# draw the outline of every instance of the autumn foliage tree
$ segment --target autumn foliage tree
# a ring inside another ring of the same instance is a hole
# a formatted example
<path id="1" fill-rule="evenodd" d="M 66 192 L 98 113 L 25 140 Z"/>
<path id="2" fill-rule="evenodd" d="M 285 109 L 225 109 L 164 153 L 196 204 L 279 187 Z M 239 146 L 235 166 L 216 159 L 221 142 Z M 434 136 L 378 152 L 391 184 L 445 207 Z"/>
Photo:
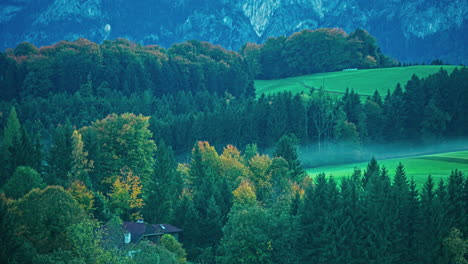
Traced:
<path id="1" fill-rule="evenodd" d="M 121 172 L 116 178 L 111 187 L 111 190 L 109 194 L 109 207 L 114 214 L 125 220 L 136 220 L 141 218 L 141 214 L 140 209 L 144 206 L 144 202 L 142 196 L 142 186 L 141 182 L 140 177 L 136 175 L 128 168 L 123 168 Z"/>
<path id="2" fill-rule="evenodd" d="M 121 115 L 111 114 L 104 119 L 93 122 L 91 126 L 85 127 L 80 130 L 84 137 L 86 152 L 91 153 L 88 159 L 94 160 L 94 170 L 90 173 L 93 184 L 101 191 L 106 191 L 106 186 L 114 184 L 117 177 L 121 172 L 122 169 L 127 168 L 140 178 L 142 184 L 146 184 L 153 171 L 154 157 L 156 146 L 152 138 L 152 134 L 149 129 L 149 117 L 126 113 Z"/>

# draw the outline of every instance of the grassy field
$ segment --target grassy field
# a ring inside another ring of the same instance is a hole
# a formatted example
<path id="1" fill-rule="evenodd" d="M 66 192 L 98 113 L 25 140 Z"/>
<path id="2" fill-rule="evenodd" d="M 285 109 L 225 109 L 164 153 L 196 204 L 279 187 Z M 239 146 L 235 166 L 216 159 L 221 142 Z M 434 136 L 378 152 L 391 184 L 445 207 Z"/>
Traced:
<path id="1" fill-rule="evenodd" d="M 461 151 L 457 152 L 453 152 L 430 155 L 426 155 L 382 160 L 377 160 L 380 166 L 384 165 L 389 171 L 392 178 L 396 168 L 400 162 L 404 165 L 408 177 L 413 176 L 417 185 L 421 187 L 426 180 L 428 175 L 431 174 L 437 182 L 442 178 L 447 178 L 452 170 L 457 169 L 463 171 L 464 175 L 468 175 L 468 151 Z M 358 163 L 327 166 L 308 169 L 307 172 L 311 177 L 323 172 L 328 175 L 332 175 L 336 179 L 349 176 L 353 173 L 354 168 L 359 168 L 363 170 L 366 168 L 368 162 Z"/>
<path id="2" fill-rule="evenodd" d="M 414 73 L 421 78 L 426 77 L 431 74 L 438 72 L 442 67 L 450 73 L 453 71 L 456 66 L 410 66 L 408 67 L 401 67 L 377 69 L 373 69 L 339 72 L 321 73 L 275 80 L 256 80 L 255 83 L 257 94 L 260 95 L 263 93 L 267 94 L 288 91 L 295 93 L 308 92 L 310 87 L 318 88 L 323 87 L 327 91 L 331 93 L 340 94 L 345 92 L 346 88 L 352 89 L 360 95 L 372 95 L 376 89 L 383 97 L 389 89 L 393 90 L 399 82 L 403 87 Z"/>

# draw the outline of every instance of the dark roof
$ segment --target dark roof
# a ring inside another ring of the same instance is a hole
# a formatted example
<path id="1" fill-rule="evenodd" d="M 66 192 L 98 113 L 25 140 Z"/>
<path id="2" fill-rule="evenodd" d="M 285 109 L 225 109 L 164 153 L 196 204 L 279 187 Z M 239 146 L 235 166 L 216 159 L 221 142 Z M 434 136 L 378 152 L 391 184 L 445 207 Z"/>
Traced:
<path id="1" fill-rule="evenodd" d="M 154 224 L 153 227 L 158 231 L 163 234 L 176 233 L 181 232 L 184 230 L 169 224 Z"/>
<path id="2" fill-rule="evenodd" d="M 143 236 L 146 232 L 146 224 L 142 223 L 128 222 L 123 222 L 123 228 L 130 233 L 131 233 L 131 243 L 137 243 Z"/>
<path id="3" fill-rule="evenodd" d="M 183 230 L 177 227 L 173 226 L 169 224 L 154 224 L 152 225 L 144 223 L 128 222 L 123 222 L 123 227 L 127 232 L 131 233 L 131 243 L 136 243 L 144 236 L 150 236 L 168 234 L 182 232 Z"/>

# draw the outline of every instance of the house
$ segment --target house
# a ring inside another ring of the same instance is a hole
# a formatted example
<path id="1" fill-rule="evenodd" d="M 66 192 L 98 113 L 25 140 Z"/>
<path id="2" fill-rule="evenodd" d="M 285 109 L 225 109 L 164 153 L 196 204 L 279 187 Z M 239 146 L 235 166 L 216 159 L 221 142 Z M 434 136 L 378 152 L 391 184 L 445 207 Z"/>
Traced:
<path id="1" fill-rule="evenodd" d="M 165 234 L 170 234 L 178 240 L 178 234 L 184 230 L 169 224 L 152 224 L 144 223 L 143 220 L 139 220 L 136 222 L 123 222 L 124 240 L 124 244 L 136 244 L 143 239 L 146 239 L 154 243 L 158 243 L 161 237 Z"/>

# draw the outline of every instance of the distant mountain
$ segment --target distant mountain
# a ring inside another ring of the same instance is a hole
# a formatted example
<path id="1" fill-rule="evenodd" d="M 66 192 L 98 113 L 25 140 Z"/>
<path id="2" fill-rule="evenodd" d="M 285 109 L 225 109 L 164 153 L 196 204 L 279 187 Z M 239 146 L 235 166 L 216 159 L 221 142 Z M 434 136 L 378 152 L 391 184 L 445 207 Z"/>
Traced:
<path id="1" fill-rule="evenodd" d="M 81 36 L 97 42 L 122 37 L 144 44 L 156 44 L 165 46 L 191 39 L 205 40 L 235 50 L 247 42 L 261 43 L 268 37 L 273 36 L 288 35 L 306 28 L 313 29 L 324 27 L 339 27 L 349 32 L 359 28 L 365 29 L 379 40 L 379 44 L 383 52 L 402 61 L 415 62 L 428 62 L 434 59 L 440 59 L 445 62 L 468 64 L 468 0 L 462 0 L 301 0 L 138 0 L 134 1 L 122 0 L 3 0 L 0 4 L 0 48 L 4 50 L 15 46 L 22 41 L 27 41 L 39 46 L 48 45 L 63 40 L 73 40 Z"/>

